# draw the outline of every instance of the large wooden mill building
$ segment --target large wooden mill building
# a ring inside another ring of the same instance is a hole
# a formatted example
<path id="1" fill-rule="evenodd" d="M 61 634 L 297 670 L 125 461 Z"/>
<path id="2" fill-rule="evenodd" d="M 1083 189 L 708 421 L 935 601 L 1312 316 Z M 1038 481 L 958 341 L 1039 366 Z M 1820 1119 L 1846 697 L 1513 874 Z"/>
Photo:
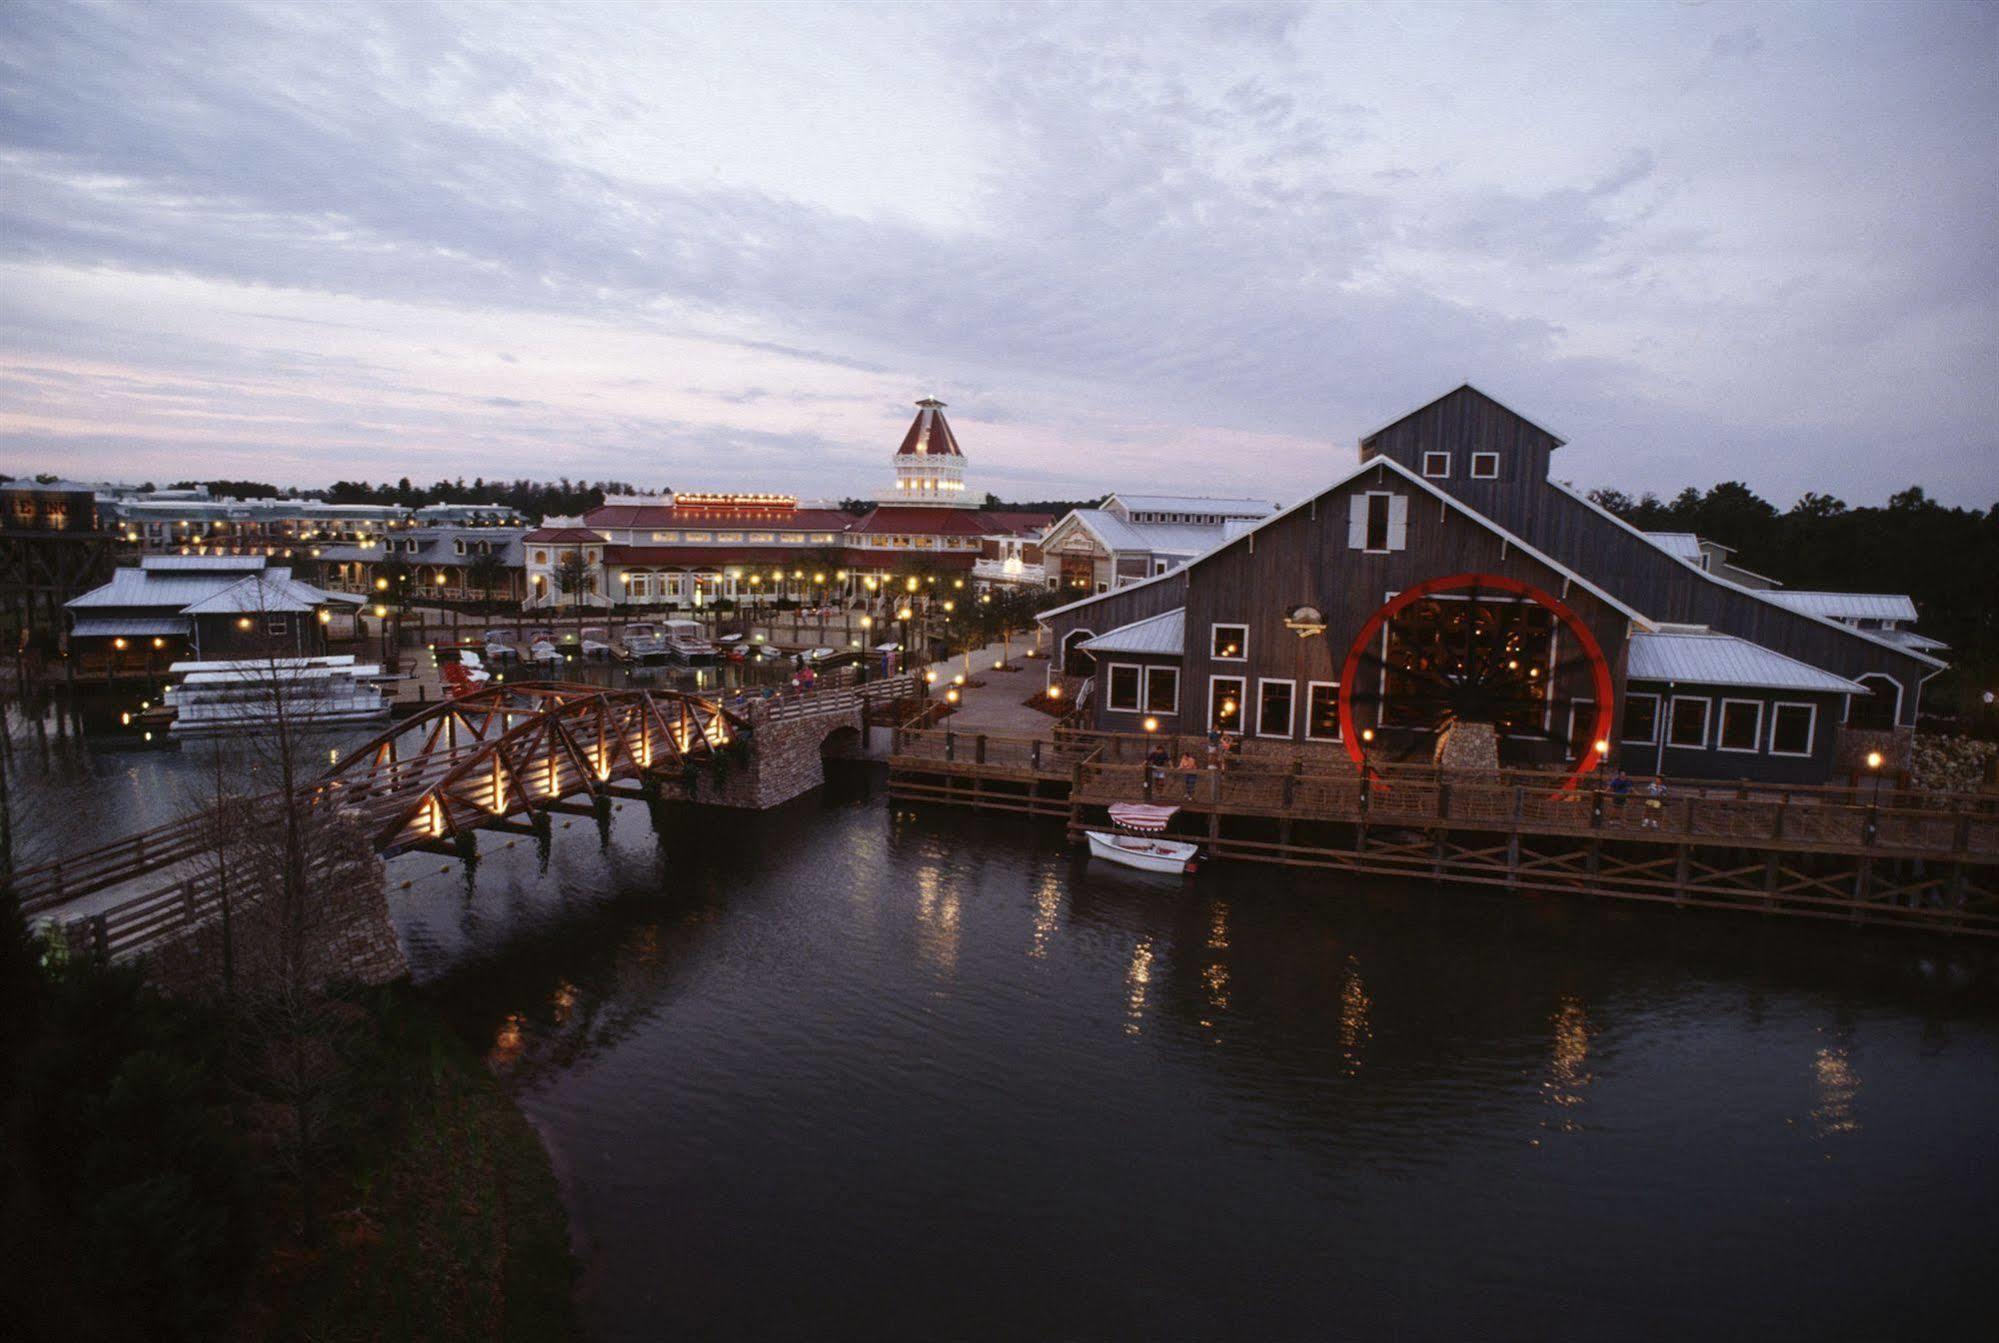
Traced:
<path id="1" fill-rule="evenodd" d="M 1913 610 L 1903 598 L 1752 587 L 1683 541 L 1643 534 L 1549 476 L 1563 439 L 1467 385 L 1360 439 L 1358 463 L 1329 486 L 1169 572 L 1046 612 L 1058 672 L 1083 693 L 1092 724 L 1103 731 L 1212 732 L 1322 746 L 1365 765 L 1431 761 L 1460 724 L 1489 725 L 1501 765 L 1543 766 L 1575 776 L 1604 765 L 1683 778 L 1812 783 L 1904 767 L 1924 683 L 1943 669 L 1934 644 L 1906 627 Z"/>

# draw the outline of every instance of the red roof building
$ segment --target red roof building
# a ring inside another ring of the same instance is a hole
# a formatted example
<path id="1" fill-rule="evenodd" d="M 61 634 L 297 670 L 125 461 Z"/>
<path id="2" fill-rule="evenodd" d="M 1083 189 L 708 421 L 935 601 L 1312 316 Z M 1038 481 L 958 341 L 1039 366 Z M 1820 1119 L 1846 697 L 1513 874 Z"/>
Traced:
<path id="1" fill-rule="evenodd" d="M 612 500 L 576 520 L 557 519 L 524 538 L 530 607 L 558 605 L 689 607 L 723 599 L 790 598 L 815 601 L 866 600 L 889 571 L 926 569 L 972 575 L 982 559 L 998 562 L 1002 537 L 1010 543 L 1003 553 L 1018 560 L 1021 546 L 1053 521 L 1048 515 L 981 511 L 965 501 L 965 456 L 943 414 L 944 403 L 925 397 L 894 455 L 895 495 L 859 516 L 839 509 L 800 505 L 793 496 L 767 493 L 681 493 L 670 497 Z M 584 594 L 558 593 L 554 571 L 564 552 L 582 548 L 593 565 Z M 1005 581 L 1020 581 L 1017 562 Z"/>

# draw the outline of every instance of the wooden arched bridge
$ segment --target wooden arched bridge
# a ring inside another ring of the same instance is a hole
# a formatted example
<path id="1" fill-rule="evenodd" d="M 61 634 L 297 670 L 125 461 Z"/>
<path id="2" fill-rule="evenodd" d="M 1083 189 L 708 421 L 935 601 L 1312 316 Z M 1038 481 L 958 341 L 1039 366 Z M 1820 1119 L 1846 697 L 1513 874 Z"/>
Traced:
<path id="1" fill-rule="evenodd" d="M 536 812 L 595 812 L 607 797 L 656 795 L 747 742 L 752 726 L 710 698 L 670 691 L 548 683 L 488 688 L 445 702 L 393 726 L 344 756 L 298 793 L 314 817 L 336 816 L 359 827 L 369 848 L 383 857 L 423 847 L 465 853 L 465 843 L 477 829 L 529 830 Z M 227 898 L 227 867 L 215 858 L 241 828 L 275 823 L 285 812 L 277 793 L 230 798 L 223 806 L 18 872 L 7 882 L 29 919 L 66 925 L 65 936 L 107 957 L 125 956 L 200 926 L 218 915 Z"/>
<path id="2" fill-rule="evenodd" d="M 315 803 L 340 807 L 366 825 L 375 848 L 385 855 L 444 843 L 482 828 L 509 829 L 508 819 L 541 810 L 561 810 L 566 799 L 599 797 L 686 776 L 686 772 L 745 739 L 749 724 L 711 699 L 670 691 L 550 683 L 492 687 L 447 701 L 392 727 L 340 759 L 313 788 Z"/>

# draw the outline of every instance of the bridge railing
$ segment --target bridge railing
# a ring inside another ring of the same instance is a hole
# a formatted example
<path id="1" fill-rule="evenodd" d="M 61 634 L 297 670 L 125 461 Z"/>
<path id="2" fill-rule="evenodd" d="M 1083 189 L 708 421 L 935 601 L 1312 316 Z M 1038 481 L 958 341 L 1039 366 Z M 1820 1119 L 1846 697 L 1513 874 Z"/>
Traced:
<path id="1" fill-rule="evenodd" d="M 761 712 L 768 721 L 775 722 L 828 714 L 849 712 L 875 704 L 911 698 L 920 693 L 918 679 L 909 673 L 842 688 L 808 691 L 773 697 L 761 702 Z"/>

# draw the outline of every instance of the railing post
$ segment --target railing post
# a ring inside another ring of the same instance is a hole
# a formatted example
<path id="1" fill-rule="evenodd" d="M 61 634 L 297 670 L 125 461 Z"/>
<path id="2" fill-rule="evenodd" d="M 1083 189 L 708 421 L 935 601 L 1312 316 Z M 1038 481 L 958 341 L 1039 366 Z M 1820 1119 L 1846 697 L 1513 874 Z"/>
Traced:
<path id="1" fill-rule="evenodd" d="M 1436 815 L 1441 819 L 1449 818 L 1450 812 L 1451 783 L 1440 776 L 1437 782 L 1437 804 Z"/>
<path id="2" fill-rule="evenodd" d="M 1870 847 L 1875 844 L 1878 833 L 1878 804 L 1870 804 L 1867 810 L 1863 824 L 1862 839 L 1863 844 Z"/>
<path id="3" fill-rule="evenodd" d="M 93 953 L 100 962 L 109 962 L 108 936 L 108 916 L 102 912 L 90 917 L 90 924 Z"/>
<path id="4" fill-rule="evenodd" d="M 955 761 L 955 734 L 948 726 L 945 730 L 945 760 L 950 761 Z"/>
<path id="5" fill-rule="evenodd" d="M 1037 738 L 1031 743 L 1031 768 L 1038 772 L 1041 766 L 1041 757 L 1042 741 Z"/>
<path id="6" fill-rule="evenodd" d="M 975 762 L 981 764 L 987 763 L 987 734 L 980 733 L 975 736 Z"/>
<path id="7" fill-rule="evenodd" d="M 183 915 L 183 924 L 192 928 L 196 917 L 196 900 L 193 879 L 183 880 L 181 888 Z"/>
<path id="8" fill-rule="evenodd" d="M 1591 793 L 1591 811 L 1590 824 L 1593 829 L 1602 829 L 1604 819 L 1603 795 L 1601 789 L 1593 789 Z"/>

